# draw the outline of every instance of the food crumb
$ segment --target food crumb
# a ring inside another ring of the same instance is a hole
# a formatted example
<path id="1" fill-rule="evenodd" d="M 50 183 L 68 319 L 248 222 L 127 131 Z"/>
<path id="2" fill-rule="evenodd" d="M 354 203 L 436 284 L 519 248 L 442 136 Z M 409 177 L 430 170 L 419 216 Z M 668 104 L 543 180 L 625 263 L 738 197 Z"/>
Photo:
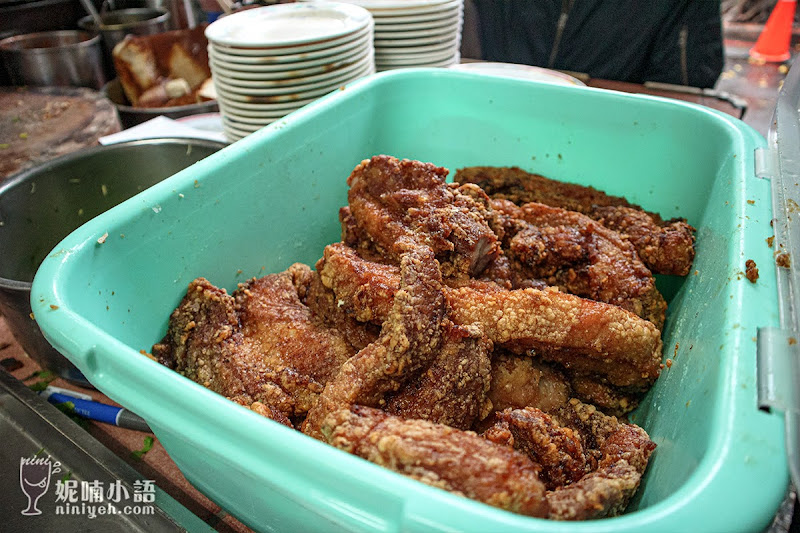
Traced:
<path id="1" fill-rule="evenodd" d="M 141 349 L 139 353 L 145 356 L 154 361 L 157 361 L 157 359 L 150 353 L 143 349 Z"/>
<path id="2" fill-rule="evenodd" d="M 752 205 L 756 204 L 755 203 L 755 201 L 753 200 L 747 200 L 747 204 Z"/>
<path id="3" fill-rule="evenodd" d="M 775 239 L 774 235 L 772 236 L 767 238 L 766 241 L 768 245 L 769 248 L 773 248 L 774 244 L 774 239 Z"/>
<path id="4" fill-rule="evenodd" d="M 107 196 L 108 192 L 108 189 L 106 185 L 105 184 L 101 184 L 101 192 L 104 197 Z"/>
<path id="5" fill-rule="evenodd" d="M 758 269 L 754 260 L 748 259 L 746 262 L 746 269 L 745 276 L 751 283 L 755 283 L 759 276 Z"/>
<path id="6" fill-rule="evenodd" d="M 789 337 L 788 339 L 788 343 L 789 345 L 793 345 L 797 344 L 797 339 L 794 337 Z"/>
<path id="7" fill-rule="evenodd" d="M 776 262 L 777 266 L 785 268 L 790 268 L 790 259 L 789 254 L 784 252 L 777 254 L 776 258 Z"/>
<path id="8" fill-rule="evenodd" d="M 671 368 L 672 364 L 673 364 L 673 360 L 669 358 L 665 360 L 665 363 L 667 368 Z"/>
<path id="9" fill-rule="evenodd" d="M 58 305 L 50 304 L 50 306 L 49 306 L 52 310 L 56 310 L 60 308 L 59 307 Z"/>
<path id="10" fill-rule="evenodd" d="M 691 400 L 688 400 L 685 405 L 687 407 L 689 407 L 691 403 Z"/>
<path id="11" fill-rule="evenodd" d="M 97 239 L 98 244 L 103 244 L 106 240 L 108 236 L 108 234 L 106 231 L 101 237 Z"/>
<path id="12" fill-rule="evenodd" d="M 24 133 L 20 133 L 19 136 L 20 139 L 24 139 L 24 140 L 28 138 L 28 134 L 23 132 Z"/>

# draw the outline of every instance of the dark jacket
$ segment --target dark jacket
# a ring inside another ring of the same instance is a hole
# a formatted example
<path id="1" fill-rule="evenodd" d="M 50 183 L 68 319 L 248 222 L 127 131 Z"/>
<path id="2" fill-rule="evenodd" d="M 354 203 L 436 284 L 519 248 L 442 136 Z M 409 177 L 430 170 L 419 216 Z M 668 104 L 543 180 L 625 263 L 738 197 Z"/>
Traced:
<path id="1" fill-rule="evenodd" d="M 723 51 L 720 6 L 720 0 L 473 0 L 478 19 L 482 56 L 486 60 L 526 64 L 585 73 L 591 77 L 636 82 L 654 81 L 700 87 L 712 87 L 721 73 L 723 62 Z"/>

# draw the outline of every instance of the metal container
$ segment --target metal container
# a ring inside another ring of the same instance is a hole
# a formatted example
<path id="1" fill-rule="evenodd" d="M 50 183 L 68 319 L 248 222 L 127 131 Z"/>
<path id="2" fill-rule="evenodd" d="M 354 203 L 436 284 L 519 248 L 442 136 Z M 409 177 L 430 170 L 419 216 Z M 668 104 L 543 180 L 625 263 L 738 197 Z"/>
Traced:
<path id="1" fill-rule="evenodd" d="M 84 30 L 99 33 L 102 38 L 105 59 L 107 66 L 108 77 L 112 79 L 114 70 L 112 53 L 115 46 L 129 34 L 138 35 L 150 35 L 165 32 L 171 30 L 171 15 L 166 9 L 146 8 L 132 8 L 106 12 L 100 15 L 103 22 L 103 27 L 98 29 L 93 18 L 87 15 L 78 21 L 78 26 Z"/>
<path id="2" fill-rule="evenodd" d="M 119 79 L 115 78 L 103 87 L 102 92 L 116 107 L 123 128 L 127 129 L 161 115 L 174 119 L 197 114 L 218 112 L 218 106 L 215 100 L 199 103 L 180 106 L 153 108 L 132 107 L 126 98 Z"/>
<path id="3" fill-rule="evenodd" d="M 41 32 L 12 36 L 0 41 L 0 54 L 12 83 L 16 85 L 51 86 L 78 86 L 100 89 L 106 81 L 103 68 L 100 38 L 84 31 L 68 30 Z"/>
<path id="4" fill-rule="evenodd" d="M 0 185 L 0 303 L 0 309 L 16 339 L 27 353 L 41 366 L 71 381 L 90 386 L 81 373 L 43 338 L 36 322 L 31 319 L 30 293 L 32 280 L 40 263 L 60 240 L 88 220 L 154 184 L 191 165 L 223 147 L 223 143 L 192 139 L 152 139 L 91 148 L 58 158 L 10 177 Z"/>

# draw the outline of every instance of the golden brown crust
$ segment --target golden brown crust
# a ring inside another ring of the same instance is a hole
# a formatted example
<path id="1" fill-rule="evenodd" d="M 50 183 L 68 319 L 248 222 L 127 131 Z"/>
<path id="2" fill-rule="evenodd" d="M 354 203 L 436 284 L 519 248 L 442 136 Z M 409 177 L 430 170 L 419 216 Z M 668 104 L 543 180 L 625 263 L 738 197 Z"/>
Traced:
<path id="1" fill-rule="evenodd" d="M 508 291 L 484 282 L 456 288 L 445 287 L 444 291 L 450 308 L 450 319 L 458 325 L 478 324 L 491 341 L 517 353 L 533 350 L 543 359 L 564 365 L 579 375 L 601 376 L 614 386 L 646 389 L 660 373 L 661 349 L 660 332 L 652 323 L 616 306 L 589 300 L 554 290 L 521 289 Z M 359 317 L 382 321 L 398 281 L 395 267 L 371 263 L 358 257 L 355 251 L 341 244 L 327 246 L 321 272 L 323 283 L 334 290 L 338 299 Z"/>
<path id="2" fill-rule="evenodd" d="M 303 432 L 316 438 L 321 438 L 320 426 L 327 415 L 337 410 L 357 403 L 369 406 L 377 406 L 383 401 L 386 394 L 397 390 L 415 373 L 429 366 L 436 357 L 441 341 L 445 307 L 439 268 L 432 251 L 424 246 L 408 249 L 401 259 L 401 287 L 395 294 L 391 310 L 383 325 L 380 337 L 346 361 L 335 378 L 327 384 L 316 405 L 311 410 L 302 427 Z"/>
<path id="3" fill-rule="evenodd" d="M 457 170 L 454 181 L 463 184 L 471 183 L 480 186 L 491 198 L 507 200 L 519 205 L 535 202 L 585 214 L 611 229 L 622 233 L 633 245 L 645 265 L 655 273 L 686 276 L 690 271 L 695 254 L 694 243 L 694 228 L 681 218 L 665 221 L 656 213 L 648 212 L 620 197 L 610 195 L 592 188 L 550 179 L 540 175 L 526 172 L 517 167 L 471 167 Z"/>
<path id="4" fill-rule="evenodd" d="M 545 290 L 482 291 L 465 287 L 446 291 L 447 299 L 452 309 L 451 318 L 455 323 L 478 323 L 493 342 L 519 354 L 532 349 L 542 359 L 558 363 L 582 375 L 602 376 L 615 386 L 647 388 L 659 376 L 662 344 L 659 331 L 652 323 L 618 307 L 580 298 L 551 289 Z"/>
<path id="5" fill-rule="evenodd" d="M 440 262 L 445 276 L 459 273 L 478 274 L 499 252 L 497 238 L 487 224 L 483 206 L 445 185 L 448 169 L 419 161 L 401 160 L 388 156 L 376 156 L 359 164 L 350 175 L 347 182 L 350 187 L 348 194 L 350 213 L 360 231 L 372 241 L 379 251 L 397 261 L 410 243 L 430 247 Z"/>
<path id="6" fill-rule="evenodd" d="M 491 365 L 489 354 L 493 344 L 483 336 L 480 328 L 449 325 L 444 330 L 443 343 L 431 366 L 413 378 L 396 393 L 388 398 L 385 409 L 388 413 L 407 418 L 421 419 L 443 424 L 460 429 L 469 429 L 475 421 L 485 418 L 491 409 L 491 403 L 486 400 L 491 380 Z"/>
<path id="7" fill-rule="evenodd" d="M 461 431 L 444 425 L 421 420 L 405 420 L 378 410 L 359 406 L 332 412 L 325 420 L 322 430 L 326 442 L 348 452 L 432 486 L 448 490 L 499 508 L 531 516 L 543 517 L 547 515 L 547 506 L 544 496 L 544 487 L 538 478 L 539 467 L 523 454 L 510 448 L 496 445 L 472 432 Z"/>
<path id="8" fill-rule="evenodd" d="M 613 516 L 624 510 L 639 484 L 655 445 L 644 430 L 634 425 L 619 422 L 616 418 L 605 415 L 592 406 L 573 399 L 549 416 L 537 408 L 509 409 L 494 414 L 495 424 L 482 435 L 493 442 L 523 451 L 542 468 L 540 477 L 547 486 L 548 518 L 562 520 L 580 520 Z"/>
<path id="9" fill-rule="evenodd" d="M 502 246 L 524 277 L 542 280 L 567 292 L 598 301 L 617 305 L 651 321 L 660 329 L 665 319 L 666 303 L 656 287 L 653 275 L 640 259 L 633 245 L 620 234 L 582 214 L 537 203 L 527 203 L 520 207 L 506 200 L 492 200 L 492 208 L 504 217 L 507 237 Z"/>

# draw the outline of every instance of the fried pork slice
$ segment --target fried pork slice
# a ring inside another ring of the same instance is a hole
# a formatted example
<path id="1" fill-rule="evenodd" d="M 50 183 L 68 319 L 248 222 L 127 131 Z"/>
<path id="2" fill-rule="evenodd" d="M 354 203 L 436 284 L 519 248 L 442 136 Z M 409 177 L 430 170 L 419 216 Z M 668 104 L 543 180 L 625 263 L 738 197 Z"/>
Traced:
<path id="1" fill-rule="evenodd" d="M 616 306 L 585 299 L 555 290 L 524 289 L 508 291 L 489 291 L 466 287 L 446 290 L 447 301 L 451 308 L 450 318 L 456 323 L 478 323 L 494 343 L 516 353 L 525 353 L 531 350 L 544 360 L 557 363 L 579 375 L 598 376 L 615 386 L 646 390 L 659 375 L 662 345 L 659 331 L 652 323 Z"/>
<path id="2" fill-rule="evenodd" d="M 241 334 L 234 299 L 223 289 L 217 288 L 203 278 L 198 278 L 190 283 L 186 294 L 179 305 L 170 316 L 168 330 L 161 342 L 153 346 L 153 353 L 158 361 L 188 378 L 240 404 L 251 408 L 256 401 L 282 414 L 269 417 L 281 422 L 314 401 L 319 393 L 314 391 L 319 385 L 311 379 L 300 375 L 289 368 L 276 369 L 268 365 L 262 355 L 259 345 Z"/>
<path id="3" fill-rule="evenodd" d="M 338 448 L 427 484 L 503 509 L 530 516 L 545 517 L 548 513 L 544 486 L 538 479 L 539 467 L 523 454 L 511 448 L 497 445 L 469 431 L 463 431 L 444 425 L 422 420 L 406 420 L 375 409 L 355 405 L 350 408 L 336 411 L 327 416 L 322 426 L 325 441 Z"/>
<path id="4" fill-rule="evenodd" d="M 529 203 L 519 207 L 506 200 L 493 200 L 492 207 L 506 219 L 506 239 L 502 245 L 524 277 L 542 280 L 567 292 L 591 299 L 620 306 L 652 322 L 660 329 L 665 319 L 666 303 L 656 287 L 653 275 L 640 260 L 633 246 L 618 233 L 582 214 L 537 203 Z"/>
<path id="5" fill-rule="evenodd" d="M 240 284 L 233 294 L 243 336 L 257 342 L 265 364 L 276 369 L 289 368 L 301 375 L 307 376 L 319 384 L 317 392 L 321 392 L 321 387 L 337 374 L 340 368 L 355 352 L 339 331 L 328 326 L 314 317 L 310 309 L 301 302 L 294 281 L 294 273 L 290 271 L 278 274 L 272 274 Z"/>
<path id="6" fill-rule="evenodd" d="M 689 273 L 695 255 L 694 242 L 694 229 L 683 219 L 663 220 L 658 214 L 645 211 L 640 207 L 620 197 L 608 195 L 593 188 L 549 179 L 537 174 L 528 173 L 517 167 L 468 167 L 457 171 L 454 181 L 461 184 L 477 184 L 493 198 L 508 200 L 518 205 L 535 202 L 582 213 L 599 221 L 608 228 L 621 232 L 629 239 L 648 268 L 659 274 L 685 275 Z"/>
<path id="7" fill-rule="evenodd" d="M 551 412 L 565 405 L 572 396 L 570 386 L 565 375 L 551 365 L 532 357 L 517 355 L 501 350 L 495 350 L 492 358 L 491 383 L 489 398 L 495 411 L 502 411 L 508 408 L 536 407 L 545 412 Z"/>
<path id="8" fill-rule="evenodd" d="M 332 290 L 324 286 L 317 271 L 310 271 L 311 275 L 307 285 L 304 290 L 300 293 L 300 297 L 304 304 L 308 306 L 312 313 L 326 324 L 339 331 L 356 352 L 362 349 L 376 340 L 380 333 L 380 326 L 366 322 L 359 322 L 348 312 L 346 307 L 338 304 L 336 297 Z"/>
<path id="9" fill-rule="evenodd" d="M 508 409 L 494 414 L 495 424 L 482 434 L 496 444 L 509 446 L 524 452 L 543 469 L 540 475 L 548 490 L 549 518 L 564 520 L 582 520 L 616 515 L 622 512 L 637 489 L 650 457 L 656 446 L 643 429 L 632 424 L 621 423 L 615 417 L 607 416 L 592 406 L 573 399 L 555 412 L 548 414 L 536 408 Z"/>
<path id="10" fill-rule="evenodd" d="M 637 489 L 650 457 L 656 446 L 643 429 L 635 425 L 622 423 L 615 418 L 604 414 L 591 405 L 585 404 L 574 399 L 554 416 L 560 425 L 571 428 L 581 434 L 584 449 L 596 464 L 592 471 L 577 482 L 557 488 L 547 494 L 550 511 L 550 518 L 562 520 L 583 520 L 617 515 L 622 512 Z"/>
<path id="11" fill-rule="evenodd" d="M 566 371 L 574 396 L 584 402 L 594 405 L 606 414 L 614 416 L 621 417 L 632 411 L 638 406 L 641 396 L 641 390 L 635 387 L 627 388 L 614 387 L 600 377 L 578 375 Z"/>
<path id="12" fill-rule="evenodd" d="M 460 429 L 469 429 L 475 421 L 485 418 L 491 410 L 491 403 L 486 400 L 491 380 L 491 364 L 489 353 L 493 346 L 478 327 L 447 325 L 444 330 L 442 346 L 432 365 L 410 380 L 395 394 L 388 397 L 386 403 L 386 411 L 397 416 L 426 420 L 451 426 Z"/>
<path id="13" fill-rule="evenodd" d="M 399 287 L 395 293 L 391 308 L 382 327 L 379 338 L 346 361 L 335 378 L 328 382 L 316 405 L 309 413 L 301 428 L 303 432 L 316 438 L 321 438 L 320 427 L 326 416 L 335 411 L 357 403 L 369 406 L 376 406 L 382 403 L 386 394 L 397 390 L 418 372 L 429 367 L 436 357 L 442 340 L 442 324 L 445 314 L 445 304 L 441 282 L 441 273 L 432 251 L 426 247 L 411 247 L 401 258 Z"/>
<path id="14" fill-rule="evenodd" d="M 552 289 L 527 289 L 505 290 L 495 284 L 477 282 L 469 285 L 456 288 L 444 286 L 444 292 L 450 309 L 449 318 L 455 323 L 461 325 L 477 324 L 493 343 L 520 354 L 533 350 L 539 358 L 563 365 L 576 375 L 596 377 L 614 386 L 640 390 L 646 390 L 659 375 L 662 347 L 659 330 L 651 323 L 619 307 L 581 298 Z M 397 267 L 364 261 L 355 251 L 340 243 L 326 246 L 320 272 L 323 283 L 333 290 L 341 304 L 350 308 L 359 320 L 383 321 L 399 284 Z"/>
<path id="15" fill-rule="evenodd" d="M 591 217 L 610 229 L 620 232 L 634 245 L 640 258 L 652 271 L 661 274 L 684 276 L 689 274 L 695 255 L 695 229 L 684 220 L 676 219 L 656 224 L 651 214 L 634 208 L 621 206 L 605 206 L 596 208 L 590 213 Z"/>
<path id="16" fill-rule="evenodd" d="M 584 452 L 581 436 L 571 428 L 561 426 L 550 416 L 540 409 L 528 407 L 523 409 L 505 409 L 494 414 L 495 425 L 484 433 L 484 437 L 496 443 L 508 445 L 525 453 L 536 463 L 541 466 L 540 480 L 544 483 L 548 491 L 577 482 L 589 472 L 591 465 Z"/>
<path id="17" fill-rule="evenodd" d="M 398 244 L 404 240 L 431 248 L 442 265 L 442 272 L 447 277 L 460 274 L 477 275 L 500 251 L 496 236 L 488 226 L 484 206 L 445 184 L 448 169 L 419 161 L 401 160 L 388 156 L 376 156 L 369 160 L 365 160 L 354 169 L 347 181 L 349 186 L 348 199 L 351 215 L 361 233 L 367 236 L 381 253 L 397 262 L 406 249 Z"/>

